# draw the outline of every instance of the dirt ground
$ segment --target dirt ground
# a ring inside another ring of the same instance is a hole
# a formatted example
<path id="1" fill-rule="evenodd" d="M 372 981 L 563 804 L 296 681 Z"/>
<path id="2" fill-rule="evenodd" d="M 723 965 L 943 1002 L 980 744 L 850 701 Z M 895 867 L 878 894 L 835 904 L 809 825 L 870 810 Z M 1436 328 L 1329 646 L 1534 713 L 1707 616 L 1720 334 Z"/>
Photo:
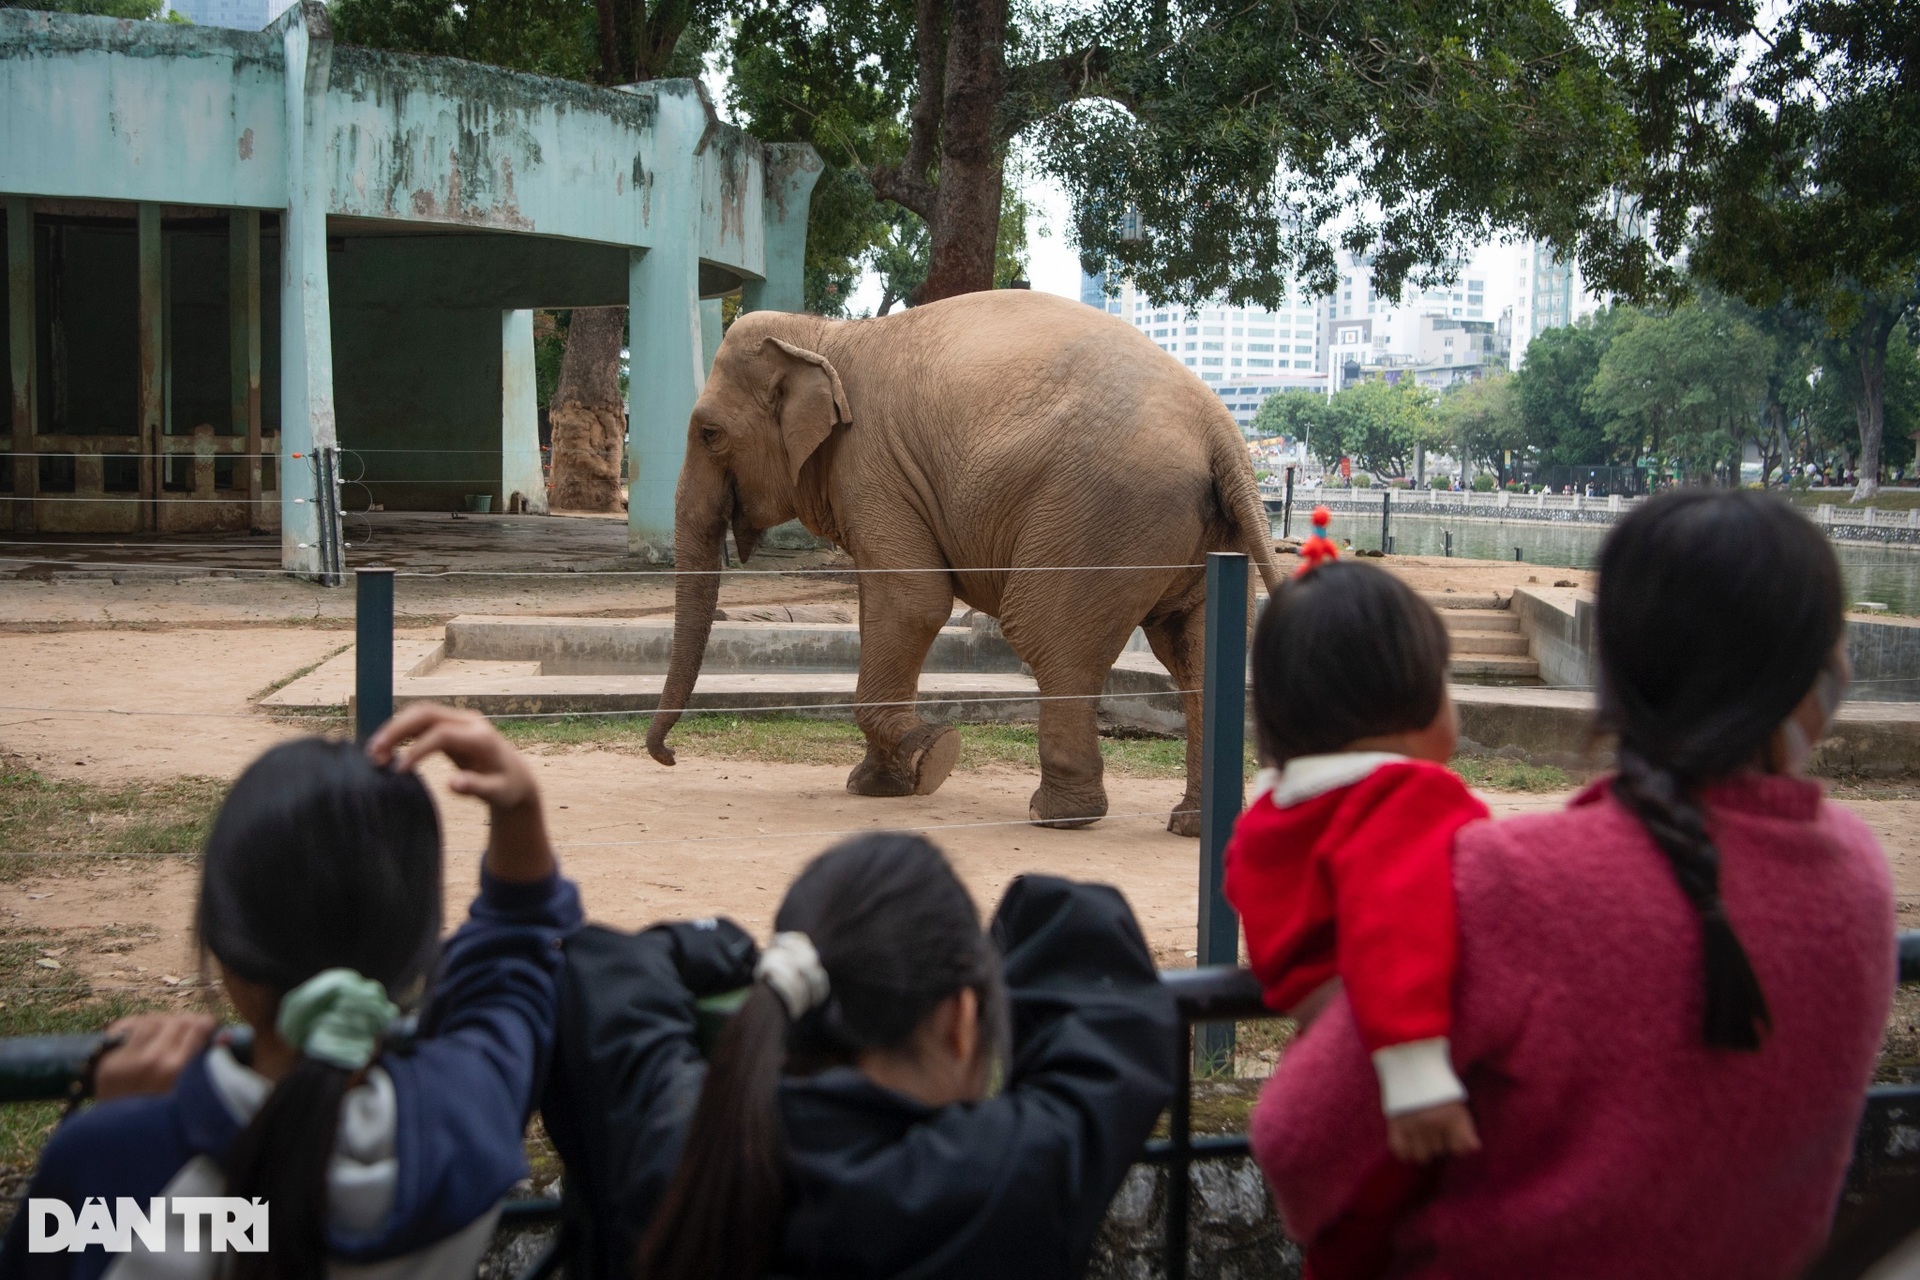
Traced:
<path id="1" fill-rule="evenodd" d="M 725 913 L 764 931 L 784 885 L 803 862 L 843 832 L 898 825 L 926 829 L 952 854 L 985 910 L 1014 875 L 1030 869 L 1115 882 L 1133 901 L 1162 964 L 1185 964 L 1193 946 L 1197 845 L 1164 832 L 1165 813 L 1180 792 L 1176 781 L 1109 778 L 1111 816 L 1087 831 L 1045 831 L 1023 823 L 1035 776 L 1000 766 L 954 775 L 934 797 L 884 800 L 848 796 L 841 767 L 704 760 L 687 751 L 673 770 L 639 756 L 589 748 L 540 748 L 535 754 L 557 841 L 595 919 L 631 928 L 661 917 Z M 71 578 L 73 553 L 37 544 L 25 573 L 0 580 L 0 750 L 47 778 L 125 784 L 194 776 L 230 779 L 265 747 L 311 727 L 264 717 L 258 699 L 349 643 L 353 592 L 267 577 L 175 577 L 182 570 L 145 567 L 88 579 Z M 392 561 L 430 567 L 573 566 L 564 576 L 403 578 L 397 592 L 402 621 L 418 629 L 463 612 L 636 615 L 671 610 L 671 579 L 586 576 L 624 554 L 624 527 L 619 521 L 403 517 L 379 526 Z M 110 929 L 113 941 L 61 959 L 103 987 L 141 988 L 190 975 L 191 864 L 178 860 L 72 864 L 36 859 L 0 885 L 0 930 L 43 930 L 80 939 Z M 727 575 L 720 600 L 724 604 L 852 602 L 855 590 L 826 557 L 792 554 L 771 561 L 778 573 Z M 1846 799 L 1879 833 L 1896 870 L 1906 927 L 1920 926 L 1920 801 L 1899 790 L 1892 798 Z M 1585 575 L 1498 562 L 1398 559 L 1387 562 L 1421 590 L 1504 591 L 1538 577 L 1546 586 Z M 473 884 L 484 824 L 478 806 L 442 795 L 447 829 L 449 901 L 456 917 Z M 178 550 L 137 547 L 87 551 L 97 573 L 108 553 L 140 565 L 171 555 L 198 562 L 218 552 L 229 569 L 273 554 L 269 546 L 216 547 Z M 1497 814 L 1559 804 L 1559 795 L 1490 794 Z"/>

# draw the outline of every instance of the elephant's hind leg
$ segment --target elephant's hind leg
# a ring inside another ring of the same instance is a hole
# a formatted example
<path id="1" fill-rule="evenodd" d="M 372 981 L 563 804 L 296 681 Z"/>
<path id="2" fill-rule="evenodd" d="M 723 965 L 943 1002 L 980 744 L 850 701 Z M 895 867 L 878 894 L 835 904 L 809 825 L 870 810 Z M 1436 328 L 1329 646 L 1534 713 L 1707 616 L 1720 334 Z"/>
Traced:
<path id="1" fill-rule="evenodd" d="M 1186 723 L 1185 747 L 1186 791 L 1170 815 L 1167 830 L 1178 836 L 1197 837 L 1200 833 L 1200 799 L 1202 700 L 1200 691 L 1204 677 L 1204 604 L 1150 620 L 1142 626 L 1155 657 L 1167 668 L 1176 688 L 1188 691 L 1181 696 Z"/>
<path id="2" fill-rule="evenodd" d="M 1032 664 L 1041 696 L 1038 737 L 1042 781 L 1030 800 L 1029 818 L 1036 824 L 1061 828 L 1083 827 L 1106 815 L 1109 802 L 1103 785 L 1103 763 L 1098 744 L 1098 700 L 1111 664 L 1049 663 L 1044 660 Z"/>
<path id="3" fill-rule="evenodd" d="M 952 726 L 929 724 L 916 711 L 918 679 L 928 651 L 952 611 L 950 579 L 941 572 L 863 576 L 861 587 L 861 652 L 855 717 L 868 742 L 867 757 L 849 774 L 848 792 L 872 796 L 930 795 L 944 782 L 958 757 L 960 736 Z"/>

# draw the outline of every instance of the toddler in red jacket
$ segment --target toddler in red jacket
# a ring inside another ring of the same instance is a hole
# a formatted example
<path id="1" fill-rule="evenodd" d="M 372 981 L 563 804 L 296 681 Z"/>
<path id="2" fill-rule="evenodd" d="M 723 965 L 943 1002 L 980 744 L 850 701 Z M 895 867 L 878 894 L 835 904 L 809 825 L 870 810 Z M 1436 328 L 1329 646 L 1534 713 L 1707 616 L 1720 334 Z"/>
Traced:
<path id="1" fill-rule="evenodd" d="M 1307 1021 L 1341 987 L 1378 1073 L 1390 1149 L 1401 1163 L 1383 1167 L 1342 1220 L 1306 1246 L 1310 1272 L 1321 1278 L 1377 1274 L 1386 1265 L 1390 1227 L 1424 1186 L 1430 1161 L 1479 1149 L 1475 1127 L 1449 1057 L 1452 983 L 1458 955 L 1450 852 L 1456 832 L 1488 811 L 1445 765 L 1456 745 L 1457 725 L 1446 685 L 1448 635 L 1438 614 L 1398 579 L 1374 566 L 1322 556 L 1311 561 L 1268 602 L 1254 635 L 1253 700 L 1262 763 L 1253 802 L 1240 819 L 1226 854 L 1226 894 L 1243 921 L 1250 960 L 1270 1007 Z"/>

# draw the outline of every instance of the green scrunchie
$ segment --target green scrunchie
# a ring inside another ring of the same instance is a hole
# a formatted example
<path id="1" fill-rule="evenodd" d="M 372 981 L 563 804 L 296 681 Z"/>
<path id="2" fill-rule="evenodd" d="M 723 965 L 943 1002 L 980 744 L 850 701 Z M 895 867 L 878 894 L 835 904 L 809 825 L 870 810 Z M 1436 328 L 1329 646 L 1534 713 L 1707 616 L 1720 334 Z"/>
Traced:
<path id="1" fill-rule="evenodd" d="M 379 1042 L 398 1011 L 381 984 L 345 967 L 323 971 L 286 994 L 281 1001 L 276 1022 L 280 1035 L 303 1054 L 349 1071 L 361 1070 L 373 1059 Z"/>

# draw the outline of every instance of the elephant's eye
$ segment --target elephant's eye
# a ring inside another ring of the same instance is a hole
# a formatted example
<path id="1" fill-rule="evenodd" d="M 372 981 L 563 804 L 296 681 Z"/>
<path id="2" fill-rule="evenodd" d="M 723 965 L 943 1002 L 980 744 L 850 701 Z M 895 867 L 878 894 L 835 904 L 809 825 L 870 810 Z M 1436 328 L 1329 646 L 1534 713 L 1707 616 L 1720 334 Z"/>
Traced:
<path id="1" fill-rule="evenodd" d="M 725 434 L 719 427 L 708 425 L 700 428 L 700 435 L 703 445 L 711 451 L 719 451 L 725 441 Z"/>

